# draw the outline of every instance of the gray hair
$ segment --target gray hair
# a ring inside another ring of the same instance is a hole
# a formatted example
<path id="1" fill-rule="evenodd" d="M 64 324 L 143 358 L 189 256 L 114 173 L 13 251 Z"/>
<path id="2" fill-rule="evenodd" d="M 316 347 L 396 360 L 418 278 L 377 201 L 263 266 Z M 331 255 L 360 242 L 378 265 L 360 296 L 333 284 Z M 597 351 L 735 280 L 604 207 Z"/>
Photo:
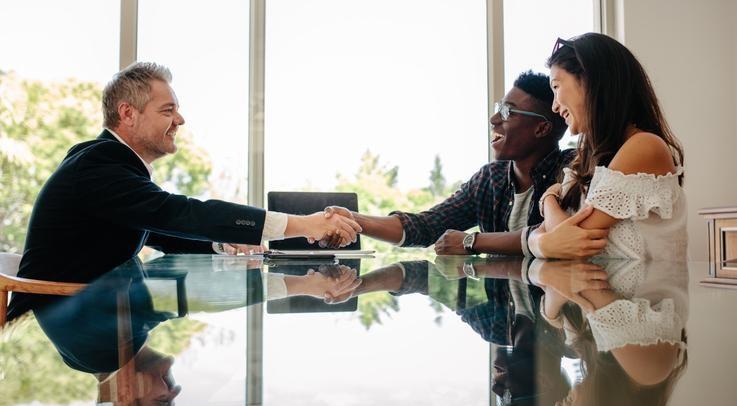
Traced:
<path id="1" fill-rule="evenodd" d="M 117 127 L 120 121 L 118 107 L 122 102 L 126 102 L 142 112 L 151 97 L 151 81 L 157 80 L 170 83 L 172 78 L 171 72 L 167 67 L 151 62 L 135 62 L 113 76 L 112 80 L 105 86 L 102 96 L 102 102 L 104 121 L 104 126 L 111 129 Z"/>

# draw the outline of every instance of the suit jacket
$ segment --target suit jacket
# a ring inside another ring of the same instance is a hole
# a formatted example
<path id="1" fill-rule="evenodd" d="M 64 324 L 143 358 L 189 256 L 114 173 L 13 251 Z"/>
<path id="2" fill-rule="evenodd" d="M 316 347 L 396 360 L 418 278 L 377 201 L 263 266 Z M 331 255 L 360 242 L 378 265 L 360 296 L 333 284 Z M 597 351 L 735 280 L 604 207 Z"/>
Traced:
<path id="1" fill-rule="evenodd" d="M 19 276 L 47 280 L 87 283 L 136 255 L 146 243 L 166 252 L 211 252 L 211 241 L 251 244 L 260 244 L 266 212 L 262 209 L 216 200 L 202 201 L 164 191 L 152 181 L 145 166 L 134 152 L 105 129 L 97 139 L 75 145 L 42 188 L 35 203 L 30 220 Z M 32 308 L 31 295 L 14 293 L 9 308 L 9 320 Z"/>

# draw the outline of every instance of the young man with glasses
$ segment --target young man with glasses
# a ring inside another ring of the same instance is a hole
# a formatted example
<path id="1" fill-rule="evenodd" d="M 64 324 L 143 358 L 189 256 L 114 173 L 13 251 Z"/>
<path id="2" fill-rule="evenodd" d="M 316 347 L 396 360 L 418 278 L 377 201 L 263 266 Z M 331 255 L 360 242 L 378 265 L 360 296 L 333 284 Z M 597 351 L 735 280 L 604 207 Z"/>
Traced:
<path id="1" fill-rule="evenodd" d="M 485 165 L 456 191 L 452 196 L 426 211 L 419 213 L 392 212 L 387 216 L 370 216 L 348 211 L 341 207 L 327 207 L 326 211 L 355 219 L 362 226 L 362 234 L 403 246 L 428 246 L 434 244 L 436 253 L 454 255 L 489 253 L 516 255 L 527 254 L 526 238 L 531 226 L 539 225 L 543 221 L 538 208 L 538 201 L 542 195 L 556 180 L 575 155 L 574 149 L 559 150 L 559 142 L 567 128 L 564 119 L 552 112 L 553 91 L 549 88 L 549 76 L 529 71 L 519 75 L 512 88 L 496 106 L 496 112 L 490 119 L 491 143 L 496 160 Z M 548 238 L 554 242 L 546 245 L 547 250 L 562 258 L 577 257 L 581 246 L 589 246 L 591 241 L 602 237 L 582 230 L 578 233 L 568 233 L 565 240 L 558 238 L 554 230 Z M 585 211 L 560 226 L 578 228 L 577 224 L 589 213 Z M 463 231 L 476 226 L 480 227 L 480 233 L 467 233 Z M 322 245 L 332 246 L 331 241 L 320 241 Z"/>

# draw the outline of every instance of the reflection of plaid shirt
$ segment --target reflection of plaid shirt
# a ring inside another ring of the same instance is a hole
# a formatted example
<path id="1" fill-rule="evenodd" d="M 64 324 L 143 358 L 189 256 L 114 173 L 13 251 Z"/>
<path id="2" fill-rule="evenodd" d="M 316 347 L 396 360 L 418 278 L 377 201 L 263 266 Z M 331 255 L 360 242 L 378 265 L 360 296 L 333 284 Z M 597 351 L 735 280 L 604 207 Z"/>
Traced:
<path id="1" fill-rule="evenodd" d="M 508 222 L 514 200 L 515 189 L 512 161 L 494 161 L 482 167 L 470 180 L 465 183 L 449 198 L 428 210 L 417 214 L 404 213 L 396 211 L 389 214 L 399 216 L 403 225 L 405 236 L 403 246 L 431 246 L 447 230 L 466 230 L 478 224 L 482 232 L 508 232 Z M 556 149 L 534 167 L 531 174 L 534 188 L 531 205 L 528 212 L 528 225 L 534 225 L 542 222 L 538 207 L 538 200 L 550 185 L 554 184 L 565 166 L 569 164 L 575 155 L 575 150 L 569 149 L 562 151 Z"/>

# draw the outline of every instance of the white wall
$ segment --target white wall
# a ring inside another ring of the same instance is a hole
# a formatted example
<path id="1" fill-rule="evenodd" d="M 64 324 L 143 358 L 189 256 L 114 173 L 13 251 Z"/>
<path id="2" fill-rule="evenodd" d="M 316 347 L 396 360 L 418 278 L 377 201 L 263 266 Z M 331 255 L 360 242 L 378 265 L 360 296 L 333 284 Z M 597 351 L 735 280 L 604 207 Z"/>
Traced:
<path id="1" fill-rule="evenodd" d="M 691 259 L 707 259 L 706 222 L 696 213 L 700 208 L 718 206 L 737 205 L 737 22 L 737 1 L 730 0 L 617 0 L 615 6 L 615 25 L 618 37 L 640 60 L 649 74 L 670 125 L 684 146 L 686 175 L 685 189 L 689 207 L 689 254 Z"/>

